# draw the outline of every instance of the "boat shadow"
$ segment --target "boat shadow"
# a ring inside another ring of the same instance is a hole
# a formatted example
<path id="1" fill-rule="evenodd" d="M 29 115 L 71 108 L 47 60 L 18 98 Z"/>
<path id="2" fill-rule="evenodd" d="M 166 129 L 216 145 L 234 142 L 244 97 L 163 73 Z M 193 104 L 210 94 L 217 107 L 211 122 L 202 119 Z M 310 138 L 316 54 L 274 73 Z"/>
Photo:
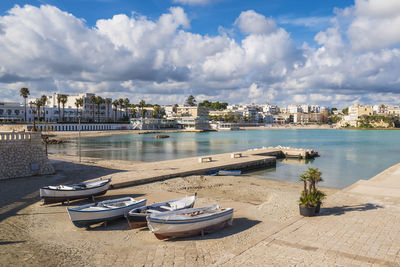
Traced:
<path id="1" fill-rule="evenodd" d="M 190 241 L 202 240 L 215 239 L 219 239 L 234 235 L 249 229 L 255 226 L 260 223 L 262 222 L 258 220 L 253 220 L 243 217 L 239 217 L 241 218 L 234 218 L 233 221 L 232 226 L 227 226 L 219 230 L 214 231 L 210 233 L 205 233 L 204 236 L 199 235 L 190 237 L 181 237 L 169 239 L 166 239 L 165 242 L 169 242 Z"/>
<path id="2" fill-rule="evenodd" d="M 366 204 L 352 205 L 347 205 L 322 208 L 321 209 L 319 215 L 320 216 L 331 216 L 331 215 L 335 216 L 339 216 L 344 214 L 348 212 L 359 211 L 365 211 L 379 209 L 384 208 L 383 206 L 370 203 L 364 203 Z"/>
<path id="3" fill-rule="evenodd" d="M 120 231 L 131 230 L 126 218 L 124 217 L 119 219 L 107 222 L 108 223 L 100 223 L 86 228 L 87 231 Z"/>
<path id="4" fill-rule="evenodd" d="M 1 245 L 5 245 L 16 244 L 24 243 L 27 241 L 4 241 L 0 240 L 0 247 Z"/>

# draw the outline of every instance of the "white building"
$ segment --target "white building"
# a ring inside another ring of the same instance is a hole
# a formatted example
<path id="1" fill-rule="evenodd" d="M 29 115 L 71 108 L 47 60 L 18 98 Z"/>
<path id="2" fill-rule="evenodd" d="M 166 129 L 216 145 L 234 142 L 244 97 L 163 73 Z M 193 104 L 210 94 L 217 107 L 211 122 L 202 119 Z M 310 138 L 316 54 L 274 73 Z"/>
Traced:
<path id="1" fill-rule="evenodd" d="M 311 111 L 311 106 L 307 105 L 308 104 L 304 104 L 300 106 L 301 112 L 304 113 L 310 113 Z"/>
<path id="2" fill-rule="evenodd" d="M 108 105 L 103 97 L 103 102 L 99 105 L 91 101 L 91 97 L 97 95 L 89 93 L 84 93 L 76 95 L 67 95 L 67 102 L 63 105 L 59 100 L 60 93 L 54 93 L 51 95 L 47 96 L 47 100 L 43 110 L 41 106 L 40 117 L 43 121 L 50 122 L 59 122 L 57 121 L 73 122 L 77 122 L 77 113 L 81 116 L 81 121 L 92 122 L 97 122 L 112 121 L 115 114 L 118 121 L 125 113 L 120 112 L 120 108 L 118 108 L 118 112 L 113 112 L 112 104 Z M 77 107 L 76 104 L 77 99 L 83 99 L 83 106 Z M 29 102 L 35 102 L 35 99 L 29 99 Z M 112 103 L 112 98 L 107 99 Z"/>
<path id="3" fill-rule="evenodd" d="M 287 109 L 287 113 L 293 114 L 297 113 L 301 113 L 302 111 L 301 107 L 297 105 L 288 105 Z"/>
<path id="4" fill-rule="evenodd" d="M 400 107 L 396 106 L 388 106 L 386 109 L 386 115 L 399 116 L 400 116 Z"/>
<path id="5" fill-rule="evenodd" d="M 262 106 L 262 110 L 264 113 L 273 114 L 278 114 L 280 110 L 278 106 L 274 105 L 267 104 L 267 105 Z"/>
<path id="6" fill-rule="evenodd" d="M 25 119 L 24 106 L 17 102 L 0 102 L 0 121 L 4 122 L 7 121 L 24 121 Z M 27 113 L 29 109 L 29 108 L 28 104 L 27 107 Z"/>

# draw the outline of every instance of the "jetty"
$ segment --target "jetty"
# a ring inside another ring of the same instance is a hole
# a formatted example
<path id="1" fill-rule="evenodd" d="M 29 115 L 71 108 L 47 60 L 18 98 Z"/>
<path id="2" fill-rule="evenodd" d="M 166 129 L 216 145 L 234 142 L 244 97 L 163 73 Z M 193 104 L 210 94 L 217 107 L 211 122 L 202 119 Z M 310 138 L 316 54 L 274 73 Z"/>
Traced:
<path id="1" fill-rule="evenodd" d="M 318 152 L 308 149 L 299 149 L 284 147 L 266 147 L 262 148 L 252 149 L 246 151 L 194 157 L 155 162 L 144 162 L 136 166 L 132 166 L 132 170 L 115 174 L 112 178 L 112 188 L 118 188 L 131 186 L 178 177 L 183 177 L 193 175 L 205 175 L 208 173 L 223 170 L 236 170 L 247 171 L 264 168 L 272 167 L 276 166 L 276 159 L 288 157 L 305 158 L 311 158 L 317 156 Z"/>

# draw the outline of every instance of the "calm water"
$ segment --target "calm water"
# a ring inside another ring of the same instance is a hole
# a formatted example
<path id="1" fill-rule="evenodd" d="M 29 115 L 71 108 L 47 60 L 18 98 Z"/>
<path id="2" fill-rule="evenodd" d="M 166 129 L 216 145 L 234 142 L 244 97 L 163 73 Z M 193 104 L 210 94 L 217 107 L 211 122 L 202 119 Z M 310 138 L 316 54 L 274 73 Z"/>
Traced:
<path id="1" fill-rule="evenodd" d="M 310 161 L 286 160 L 277 162 L 277 167 L 249 173 L 254 176 L 286 181 L 297 182 L 299 175 L 310 166 L 322 170 L 324 181 L 320 186 L 343 188 L 361 179 L 368 179 L 400 161 L 400 131 L 375 131 L 345 130 L 250 130 L 245 131 L 210 132 L 204 133 L 167 133 L 171 138 L 163 139 L 154 139 L 154 134 L 140 135 L 134 134 L 82 139 L 82 156 L 135 161 L 157 161 L 202 155 L 239 151 L 266 146 L 286 146 L 316 149 L 322 156 Z M 75 139 L 72 143 L 50 146 L 48 152 L 77 155 L 77 143 Z"/>

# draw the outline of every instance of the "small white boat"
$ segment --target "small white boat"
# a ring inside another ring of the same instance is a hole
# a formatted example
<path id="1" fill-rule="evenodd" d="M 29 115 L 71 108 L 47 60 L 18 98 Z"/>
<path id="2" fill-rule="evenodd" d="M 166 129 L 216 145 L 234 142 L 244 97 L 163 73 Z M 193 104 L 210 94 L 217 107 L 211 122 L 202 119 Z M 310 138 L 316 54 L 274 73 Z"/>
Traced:
<path id="1" fill-rule="evenodd" d="M 147 221 L 149 229 L 153 232 L 158 239 L 163 239 L 173 237 L 180 237 L 191 236 L 213 231 L 222 228 L 226 225 L 231 225 L 233 218 L 233 208 L 222 208 L 216 205 L 206 207 L 186 209 L 177 211 L 159 213 L 155 213 L 147 216 Z"/>
<path id="2" fill-rule="evenodd" d="M 188 196 L 181 198 L 173 200 L 162 202 L 156 203 L 129 211 L 126 217 L 130 226 L 132 229 L 147 226 L 146 217 L 151 214 L 156 213 L 171 211 L 191 208 L 193 207 L 196 199 L 196 193 L 192 196 Z"/>
<path id="3" fill-rule="evenodd" d="M 68 213 L 71 220 L 74 225 L 78 227 L 83 227 L 102 222 L 105 222 L 117 219 L 125 216 L 130 210 L 141 207 L 146 205 L 146 199 L 136 200 L 130 197 L 126 197 L 124 198 L 114 199 L 80 206 L 72 208 L 67 208 Z"/>
<path id="4" fill-rule="evenodd" d="M 219 170 L 218 173 L 218 175 L 225 176 L 237 176 L 241 175 L 241 171 L 239 170 Z"/>
<path id="5" fill-rule="evenodd" d="M 86 198 L 103 195 L 106 193 L 110 186 L 111 182 L 111 178 L 108 179 L 76 184 L 67 185 L 47 186 L 40 188 L 40 197 L 44 200 L 44 204 L 68 201 L 78 199 Z"/>

